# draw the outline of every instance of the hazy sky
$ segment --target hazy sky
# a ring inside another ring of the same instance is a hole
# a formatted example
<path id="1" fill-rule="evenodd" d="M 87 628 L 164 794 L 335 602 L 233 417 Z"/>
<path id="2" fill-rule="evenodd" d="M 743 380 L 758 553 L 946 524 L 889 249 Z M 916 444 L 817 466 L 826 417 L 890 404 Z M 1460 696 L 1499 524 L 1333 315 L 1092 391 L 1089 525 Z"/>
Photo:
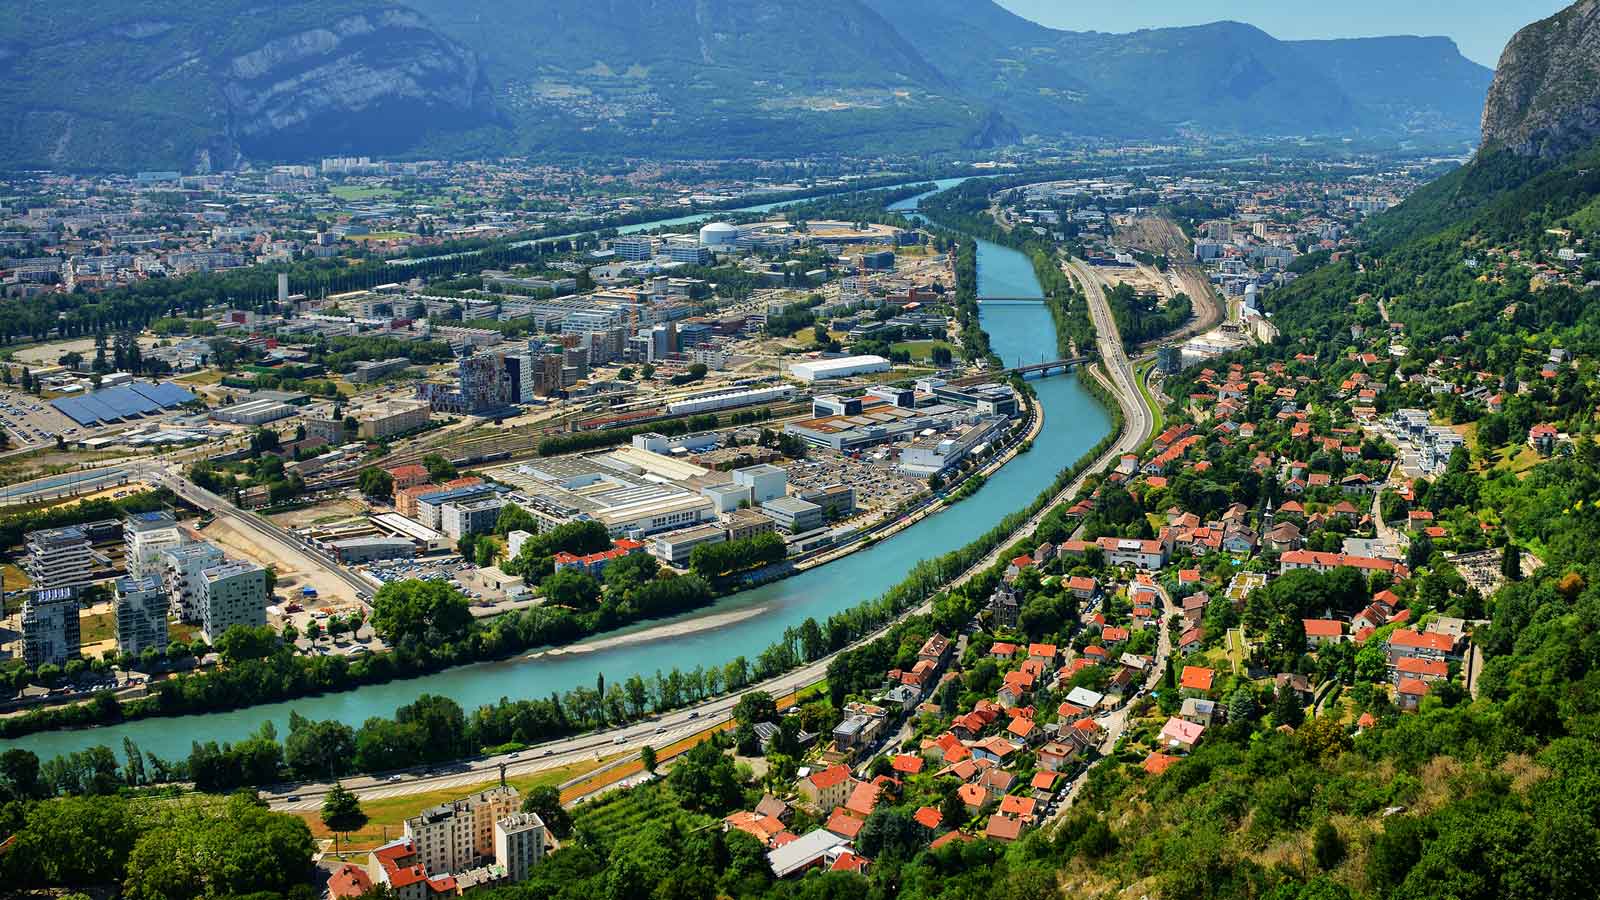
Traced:
<path id="1" fill-rule="evenodd" d="M 1046 25 L 1064 29 L 1122 32 L 1145 28 L 1199 24 L 1221 20 L 1248 22 L 1282 39 L 1300 39 L 1390 35 L 1447 35 L 1455 40 L 1465 56 L 1492 68 L 1509 38 L 1523 26 L 1565 8 L 1571 0 L 1325 0 L 1313 3 L 1302 0 L 1119 0 L 1112 2 L 1081 0 L 997 0 L 1005 8 Z"/>

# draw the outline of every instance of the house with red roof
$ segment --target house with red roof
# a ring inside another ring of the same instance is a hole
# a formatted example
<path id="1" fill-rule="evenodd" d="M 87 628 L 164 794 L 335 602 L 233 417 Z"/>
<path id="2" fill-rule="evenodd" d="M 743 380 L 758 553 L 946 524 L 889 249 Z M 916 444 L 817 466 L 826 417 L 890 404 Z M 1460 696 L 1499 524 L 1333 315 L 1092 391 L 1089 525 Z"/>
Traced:
<path id="1" fill-rule="evenodd" d="M 1192 751 L 1200 740 L 1205 730 L 1204 726 L 1190 722 L 1178 717 L 1169 717 L 1159 735 L 1160 745 L 1186 752 Z"/>
<path id="2" fill-rule="evenodd" d="M 1430 687 L 1428 683 L 1420 679 L 1410 678 L 1401 678 L 1398 683 L 1396 689 L 1396 705 L 1403 711 L 1413 711 L 1420 707 L 1422 699 L 1429 693 Z"/>
<path id="3" fill-rule="evenodd" d="M 903 775 L 917 775 L 924 769 L 925 761 L 921 756 L 909 754 L 898 754 L 891 758 L 891 766 L 894 771 Z"/>
<path id="4" fill-rule="evenodd" d="M 1037 803 L 1033 798 L 1019 795 L 1008 795 L 1001 798 L 998 810 L 1001 815 L 1005 815 L 1015 818 L 1027 826 L 1034 823 L 1037 812 Z"/>
<path id="5" fill-rule="evenodd" d="M 1443 660 L 1414 657 L 1401 657 L 1394 663 L 1394 679 L 1397 685 L 1400 680 L 1411 678 L 1427 683 L 1443 680 L 1449 678 L 1449 664 Z"/>
<path id="6" fill-rule="evenodd" d="M 938 808 L 924 806 L 917 809 L 913 815 L 914 821 L 931 831 L 937 831 L 942 824 L 942 814 Z"/>
<path id="7" fill-rule="evenodd" d="M 836 764 L 828 768 L 814 772 L 800 779 L 797 785 L 797 791 L 810 803 L 820 809 L 842 806 L 848 799 L 856 783 L 848 766 L 841 764 Z"/>
<path id="8" fill-rule="evenodd" d="M 1303 619 L 1302 623 L 1307 639 L 1308 644 L 1312 647 L 1318 647 L 1342 642 L 1344 638 L 1344 623 L 1338 620 L 1326 619 Z"/>
<path id="9" fill-rule="evenodd" d="M 985 837 L 1008 844 L 1019 839 L 1022 832 L 1022 823 L 1017 819 L 1000 814 L 990 816 L 985 832 Z"/>
<path id="10" fill-rule="evenodd" d="M 975 814 L 981 810 L 989 801 L 989 791 L 981 785 L 970 783 L 959 786 L 957 793 L 959 798 L 970 813 Z"/>
<path id="11" fill-rule="evenodd" d="M 1361 570 L 1366 574 L 1385 572 L 1401 579 L 1411 574 L 1405 566 L 1390 560 L 1336 553 L 1321 552 L 1301 549 L 1284 553 L 1280 557 L 1280 574 L 1296 569 L 1306 568 L 1321 572 L 1328 572 L 1340 567 L 1347 566 Z"/>
<path id="12" fill-rule="evenodd" d="M 873 783 L 857 782 L 844 806 L 845 810 L 851 814 L 863 820 L 870 816 L 876 807 L 880 795 L 881 789 L 879 785 Z"/>
<path id="13" fill-rule="evenodd" d="M 1182 670 L 1180 680 L 1180 686 L 1184 691 L 1203 696 L 1208 696 L 1213 687 L 1215 675 L 1215 671 L 1207 667 L 1191 666 L 1185 666 Z"/>
<path id="14" fill-rule="evenodd" d="M 1142 763 L 1142 767 L 1145 772 L 1153 776 L 1161 776 L 1172 765 L 1182 758 L 1157 751 L 1148 755 Z"/>
<path id="15" fill-rule="evenodd" d="M 1435 632 L 1418 632 L 1410 629 L 1400 628 L 1391 633 L 1385 649 L 1391 666 L 1396 665 L 1401 658 L 1412 657 L 1443 661 L 1461 658 L 1459 639 L 1451 635 Z"/>
<path id="16" fill-rule="evenodd" d="M 837 872 L 856 872 L 864 875 L 868 870 L 871 861 L 849 849 L 845 849 L 838 853 L 828 871 Z"/>
<path id="17" fill-rule="evenodd" d="M 347 863 L 335 870 L 328 878 L 327 885 L 329 896 L 335 898 L 353 898 L 365 895 L 373 888 L 372 880 L 366 870 L 356 865 Z"/>
<path id="18" fill-rule="evenodd" d="M 865 823 L 863 819 L 852 815 L 849 811 L 842 807 L 835 807 L 832 812 L 824 827 L 828 831 L 848 840 L 854 840 L 859 834 Z"/>

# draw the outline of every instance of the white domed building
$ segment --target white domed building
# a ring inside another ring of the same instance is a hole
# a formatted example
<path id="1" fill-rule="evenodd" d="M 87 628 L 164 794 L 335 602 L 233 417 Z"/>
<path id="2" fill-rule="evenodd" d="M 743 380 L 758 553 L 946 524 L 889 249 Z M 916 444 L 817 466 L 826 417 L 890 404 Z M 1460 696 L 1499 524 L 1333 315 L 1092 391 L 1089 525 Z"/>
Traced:
<path id="1" fill-rule="evenodd" d="M 730 251 L 736 249 L 738 240 L 741 236 L 741 229 L 734 225 L 723 222 L 714 222 L 704 225 L 699 232 L 699 242 L 701 246 L 717 251 Z"/>

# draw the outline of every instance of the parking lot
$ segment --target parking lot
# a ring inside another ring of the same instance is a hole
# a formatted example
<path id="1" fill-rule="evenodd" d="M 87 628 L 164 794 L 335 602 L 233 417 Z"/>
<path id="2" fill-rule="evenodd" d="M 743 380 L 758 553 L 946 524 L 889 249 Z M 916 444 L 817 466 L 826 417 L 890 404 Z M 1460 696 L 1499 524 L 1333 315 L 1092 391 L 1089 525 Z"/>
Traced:
<path id="1" fill-rule="evenodd" d="M 859 460 L 825 451 L 813 450 L 808 458 L 787 466 L 789 484 L 799 491 L 819 489 L 840 483 L 854 489 L 857 507 L 864 512 L 891 510 L 908 501 L 927 493 L 928 487 L 924 482 L 895 473 L 889 456 L 879 462 L 868 455 Z"/>
<path id="2" fill-rule="evenodd" d="M 75 437 L 78 430 L 76 424 L 58 412 L 45 401 L 37 397 L 12 389 L 0 388 L 0 427 L 3 427 L 16 447 L 53 445 L 57 436 Z"/>

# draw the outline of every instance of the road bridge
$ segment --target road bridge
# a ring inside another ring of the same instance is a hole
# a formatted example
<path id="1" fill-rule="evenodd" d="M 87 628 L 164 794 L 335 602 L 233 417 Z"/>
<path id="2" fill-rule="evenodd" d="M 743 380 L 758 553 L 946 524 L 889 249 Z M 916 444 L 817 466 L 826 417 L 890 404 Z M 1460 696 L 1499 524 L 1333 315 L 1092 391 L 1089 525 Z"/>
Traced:
<path id="1" fill-rule="evenodd" d="M 1086 364 L 1092 361 L 1091 357 L 1083 356 L 1055 360 L 1016 367 L 1006 370 L 1006 374 L 1016 374 L 1025 377 L 1032 375 L 1045 375 L 1057 371 L 1065 371 L 1076 365 Z"/>

